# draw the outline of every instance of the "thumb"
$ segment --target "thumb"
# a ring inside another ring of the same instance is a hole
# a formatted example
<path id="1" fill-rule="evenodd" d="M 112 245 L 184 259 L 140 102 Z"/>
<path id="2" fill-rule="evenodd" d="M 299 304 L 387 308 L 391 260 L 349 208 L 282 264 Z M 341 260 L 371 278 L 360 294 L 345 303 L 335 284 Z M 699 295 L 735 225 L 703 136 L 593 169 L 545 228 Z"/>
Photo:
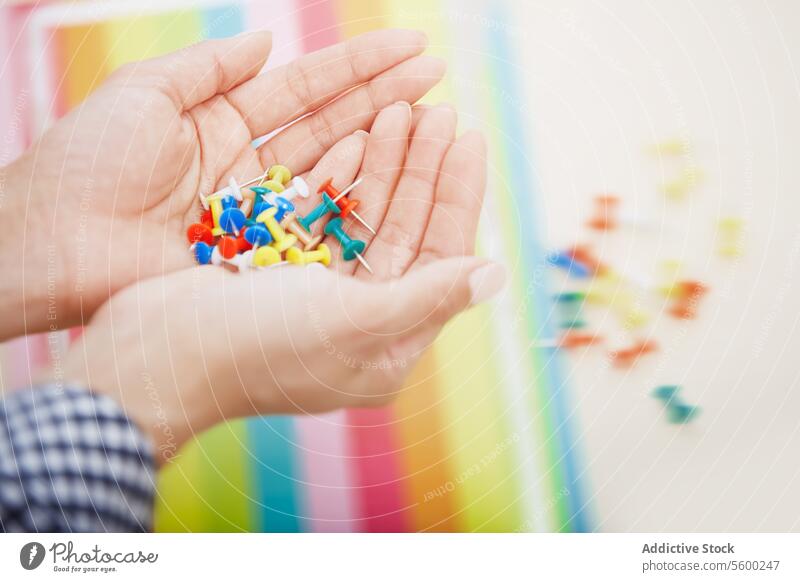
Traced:
<path id="1" fill-rule="evenodd" d="M 181 110 L 187 110 L 218 94 L 224 93 L 257 75 L 263 66 L 271 50 L 272 34 L 268 31 L 257 31 L 222 39 L 207 40 L 162 56 L 134 63 L 122 68 L 117 78 L 124 82 L 131 77 L 146 77 L 172 97 Z"/>
<path id="2" fill-rule="evenodd" d="M 438 329 L 463 310 L 488 300 L 503 289 L 506 278 L 506 270 L 501 264 L 470 256 L 450 258 L 433 262 L 410 272 L 400 279 L 376 286 L 375 293 L 383 304 L 382 333 L 394 335 L 413 335 L 423 330 Z"/>

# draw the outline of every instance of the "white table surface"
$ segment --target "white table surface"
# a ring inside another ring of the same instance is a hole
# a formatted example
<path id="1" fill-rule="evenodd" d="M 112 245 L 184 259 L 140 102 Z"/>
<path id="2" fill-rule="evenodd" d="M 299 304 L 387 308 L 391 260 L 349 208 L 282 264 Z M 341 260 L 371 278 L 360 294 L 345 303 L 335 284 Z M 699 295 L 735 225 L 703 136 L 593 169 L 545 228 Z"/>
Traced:
<path id="1" fill-rule="evenodd" d="M 698 320 L 683 323 L 665 314 L 655 293 L 648 305 L 653 319 L 649 327 L 662 350 L 627 372 L 608 367 L 604 348 L 577 351 L 567 358 L 576 416 L 575 431 L 583 450 L 594 519 L 600 531 L 800 531 L 800 330 L 800 227 L 800 5 L 795 1 L 636 1 L 528 2 L 523 25 L 527 31 L 525 51 L 537 170 L 543 197 L 542 238 L 549 246 L 563 246 L 577 240 L 594 241 L 602 258 L 632 276 L 648 279 L 661 259 L 681 259 L 689 276 L 705 281 L 712 289 L 702 301 Z M 628 207 L 657 221 L 655 230 L 627 229 L 611 234 L 590 235 L 583 225 L 596 193 L 616 192 Z M 649 391 L 659 384 L 681 384 L 687 401 L 701 405 L 703 414 L 687 426 L 669 425 Z M 724 260 L 714 252 L 715 220 L 733 212 L 746 220 L 743 258 Z M 703 170 L 704 182 L 681 203 L 668 203 L 658 186 L 691 162 Z M 677 160 L 650 158 L 642 151 L 645 144 L 675 137 L 689 138 L 691 154 Z M 611 345 L 623 345 L 620 329 L 602 308 L 588 312 L 593 327 L 605 334 Z"/>

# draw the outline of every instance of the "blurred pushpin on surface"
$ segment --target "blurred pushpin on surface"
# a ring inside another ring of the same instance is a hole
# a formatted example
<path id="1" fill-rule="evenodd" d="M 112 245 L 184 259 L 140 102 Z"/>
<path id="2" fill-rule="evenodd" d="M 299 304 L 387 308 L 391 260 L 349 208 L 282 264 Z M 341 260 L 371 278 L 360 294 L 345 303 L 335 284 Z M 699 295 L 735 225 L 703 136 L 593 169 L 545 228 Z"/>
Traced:
<path id="1" fill-rule="evenodd" d="M 679 393 L 681 389 L 679 386 L 669 385 L 664 385 L 656 388 L 653 392 L 653 396 L 663 402 L 667 409 L 668 418 L 671 423 L 680 424 L 685 424 L 695 417 L 699 412 L 699 407 L 685 404 Z"/>
<path id="2" fill-rule="evenodd" d="M 732 258 L 741 256 L 743 251 L 742 244 L 743 220 L 735 217 L 725 217 L 720 220 L 718 224 L 717 239 L 718 244 L 717 251 L 720 256 Z"/>

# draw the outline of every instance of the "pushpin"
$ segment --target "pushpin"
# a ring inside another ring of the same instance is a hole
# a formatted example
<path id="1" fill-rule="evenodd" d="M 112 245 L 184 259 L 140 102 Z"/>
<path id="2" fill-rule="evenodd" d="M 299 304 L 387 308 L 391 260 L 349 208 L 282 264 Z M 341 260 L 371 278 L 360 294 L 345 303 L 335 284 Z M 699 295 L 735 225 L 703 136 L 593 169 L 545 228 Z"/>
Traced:
<path id="1" fill-rule="evenodd" d="M 238 236 L 239 232 L 244 226 L 246 218 L 245 214 L 237 207 L 234 206 L 224 209 L 220 216 L 219 223 L 221 228 L 226 232 Z"/>
<path id="2" fill-rule="evenodd" d="M 266 246 L 272 242 L 273 238 L 269 230 L 263 224 L 259 223 L 253 226 L 248 227 L 244 233 L 244 238 L 248 243 L 254 247 Z"/>
<path id="3" fill-rule="evenodd" d="M 290 170 L 285 166 L 281 165 L 272 165 L 267 171 L 267 176 L 270 180 L 274 180 L 284 186 L 292 179 L 292 174 Z"/>
<path id="4" fill-rule="evenodd" d="M 260 186 L 259 186 L 249 188 L 255 195 L 254 204 L 251 216 L 256 218 L 261 212 L 274 205 L 266 200 L 267 195 L 272 192 L 268 189 Z"/>
<path id="5" fill-rule="evenodd" d="M 242 191 L 243 200 L 239 208 L 243 212 L 246 217 L 250 217 L 252 211 L 254 207 L 256 200 L 256 194 L 251 188 Z"/>
<path id="6" fill-rule="evenodd" d="M 213 238 L 212 229 L 204 224 L 198 223 L 192 223 L 187 230 L 187 237 L 190 243 L 203 242 L 210 246 L 213 244 Z"/>
<path id="7" fill-rule="evenodd" d="M 286 257 L 287 261 L 293 264 L 304 265 L 315 262 L 318 262 L 326 266 L 330 265 L 331 255 L 329 247 L 323 243 L 318 246 L 316 250 L 307 252 L 302 251 L 296 247 L 292 247 L 287 250 Z"/>
<path id="8" fill-rule="evenodd" d="M 238 251 L 238 246 L 235 238 L 228 236 L 222 236 L 218 242 L 216 247 L 221 255 L 223 259 L 230 259 L 236 255 Z"/>
<path id="9" fill-rule="evenodd" d="M 307 215 L 298 219 L 299 224 L 310 233 L 312 224 L 328 213 L 339 214 L 340 211 L 338 207 L 327 194 L 322 194 L 323 201 L 317 206 Z"/>
<path id="10" fill-rule="evenodd" d="M 585 327 L 585 322 L 581 317 L 581 309 L 585 296 L 582 292 L 567 292 L 558 294 L 555 298 L 559 305 L 562 317 L 561 327 L 571 329 Z"/>
<path id="11" fill-rule="evenodd" d="M 697 306 L 700 298 L 708 292 L 708 288 L 702 284 L 696 281 L 680 281 L 677 286 L 678 290 L 677 300 L 669 312 L 675 317 L 681 319 L 694 319 L 697 314 Z"/>
<path id="12" fill-rule="evenodd" d="M 743 221 L 735 217 L 725 217 L 718 222 L 718 244 L 717 251 L 720 256 L 729 257 L 737 257 L 742 255 L 742 242 L 741 240 L 743 228 Z"/>
<path id="13" fill-rule="evenodd" d="M 686 404 L 680 396 L 680 387 L 672 385 L 658 386 L 653 392 L 652 396 L 662 401 L 667 409 L 669 421 L 675 424 L 685 424 L 699 414 L 699 407 Z"/>
<path id="14" fill-rule="evenodd" d="M 295 207 L 292 203 L 281 196 L 277 196 L 273 204 L 278 210 L 275 216 L 276 219 L 279 223 L 287 213 L 295 212 Z"/>
<path id="15" fill-rule="evenodd" d="M 202 212 L 200 218 L 200 223 L 204 224 L 210 228 L 213 228 L 213 222 L 211 210 L 207 209 Z"/>
<path id="16" fill-rule="evenodd" d="M 589 245 L 580 244 L 574 246 L 566 251 L 566 255 L 575 261 L 583 265 L 590 270 L 592 274 L 603 275 L 608 267 L 597 259 Z"/>
<path id="17" fill-rule="evenodd" d="M 684 169 L 678 177 L 664 184 L 663 189 L 664 193 L 670 198 L 676 200 L 684 198 L 689 191 L 698 184 L 701 178 L 701 172 L 695 167 L 690 166 Z"/>
<path id="18" fill-rule="evenodd" d="M 642 356 L 657 350 L 657 344 L 649 340 L 640 340 L 630 347 L 622 350 L 612 351 L 610 355 L 614 360 L 615 367 L 632 367 L 638 360 Z"/>
<path id="19" fill-rule="evenodd" d="M 617 211 L 619 204 L 619 198 L 612 195 L 600 195 L 595 197 L 594 202 L 595 203 L 594 214 L 587 223 L 587 226 L 596 230 L 614 230 L 618 225 Z"/>
<path id="20" fill-rule="evenodd" d="M 293 212 L 289 212 L 280 223 L 282 228 L 296 236 L 298 240 L 302 243 L 305 251 L 313 250 L 321 241 L 323 237 L 321 235 L 313 236 L 298 223 L 296 216 Z"/>
<path id="21" fill-rule="evenodd" d="M 327 194 L 332 198 L 333 202 L 337 204 L 340 210 L 342 218 L 346 218 L 350 214 L 374 235 L 378 233 L 368 224 L 363 219 L 355 210 L 360 202 L 359 200 L 351 200 L 346 197 L 348 193 L 360 183 L 361 178 L 349 186 L 348 188 L 341 192 L 332 185 L 332 178 L 329 178 L 320 185 L 317 192 L 320 194 Z"/>
<path id="22" fill-rule="evenodd" d="M 295 176 L 292 180 L 290 186 L 280 193 L 280 196 L 291 202 L 295 198 L 299 196 L 304 199 L 309 197 L 310 193 L 309 187 L 305 180 L 299 176 Z M 278 195 L 275 193 L 271 193 L 264 198 L 270 203 L 274 203 L 274 198 Z"/>
<path id="23" fill-rule="evenodd" d="M 199 241 L 192 245 L 192 250 L 194 254 L 196 260 L 199 264 L 203 265 L 207 264 L 211 261 L 212 253 L 214 248 L 208 244 L 202 241 Z"/>
<path id="24" fill-rule="evenodd" d="M 279 181 L 275 180 L 267 180 L 259 183 L 260 187 L 266 188 L 272 192 L 277 193 L 282 193 L 285 189 L 283 185 Z"/>
<path id="25" fill-rule="evenodd" d="M 577 331 L 573 329 L 570 329 L 562 334 L 558 341 L 558 346 L 566 349 L 570 349 L 592 345 L 596 343 L 602 342 L 602 337 L 595 334 Z"/>
<path id="26" fill-rule="evenodd" d="M 553 252 L 548 255 L 547 260 L 550 265 L 563 269 L 571 276 L 578 278 L 585 278 L 589 277 L 591 273 L 588 268 L 565 253 L 561 252 Z"/>
<path id="27" fill-rule="evenodd" d="M 648 153 L 658 156 L 679 156 L 687 153 L 689 149 L 689 145 L 687 141 L 681 138 L 674 139 L 671 139 L 649 145 L 647 148 Z"/>
<path id="28" fill-rule="evenodd" d="M 258 267 L 264 267 L 279 263 L 281 262 L 280 253 L 274 248 L 270 246 L 265 246 L 259 248 L 253 252 L 253 259 L 252 264 Z"/>
<path id="29" fill-rule="evenodd" d="M 210 207 L 213 223 L 212 232 L 213 236 L 221 236 L 225 231 L 220 225 L 220 216 L 223 211 L 222 200 L 222 196 L 218 194 L 207 197 L 207 201 Z"/>
<path id="30" fill-rule="evenodd" d="M 335 236 L 340 243 L 343 253 L 343 257 L 346 262 L 357 258 L 363 267 L 373 275 L 373 272 L 370 266 L 361 254 L 364 250 L 366 245 L 363 241 L 351 238 L 343 229 L 343 220 L 339 217 L 335 217 L 325 226 L 324 233 Z M 324 198 L 330 199 L 327 194 L 323 194 Z"/>
<path id="31" fill-rule="evenodd" d="M 233 196 L 236 200 L 241 201 L 243 200 L 243 196 L 241 190 L 247 187 L 262 181 L 268 177 L 268 169 L 264 173 L 255 178 L 249 180 L 240 185 L 236 183 L 236 181 L 232 176 L 229 180 L 229 185 L 207 196 L 200 192 L 198 194 L 200 198 L 203 208 L 207 210 L 209 207 L 209 199 L 215 196 L 225 197 L 228 196 Z"/>
<path id="32" fill-rule="evenodd" d="M 275 218 L 277 211 L 276 207 L 271 207 L 259 214 L 256 220 L 265 224 L 274 240 L 272 246 L 280 252 L 286 251 L 289 248 L 297 241 L 297 237 L 292 234 L 287 234 L 280 225 Z"/>
<path id="33" fill-rule="evenodd" d="M 252 250 L 253 246 L 245 237 L 246 232 L 249 227 L 244 227 L 239 233 L 236 238 L 237 244 L 237 252 L 241 253 L 245 251 Z"/>
<path id="34" fill-rule="evenodd" d="M 585 332 L 577 331 L 573 329 L 569 329 L 562 333 L 559 338 L 554 338 L 540 339 L 534 342 L 536 347 L 546 349 L 570 349 L 592 345 L 603 341 L 602 336 L 597 335 Z"/>

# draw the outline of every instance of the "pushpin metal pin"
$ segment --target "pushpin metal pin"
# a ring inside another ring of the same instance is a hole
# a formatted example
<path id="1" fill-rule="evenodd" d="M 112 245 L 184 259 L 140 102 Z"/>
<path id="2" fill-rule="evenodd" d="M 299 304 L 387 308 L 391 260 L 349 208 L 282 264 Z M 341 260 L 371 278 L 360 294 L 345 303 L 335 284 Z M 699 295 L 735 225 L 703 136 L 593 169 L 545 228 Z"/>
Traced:
<path id="1" fill-rule="evenodd" d="M 355 210 L 360 201 L 346 199 L 347 194 L 361 182 L 361 178 L 342 191 L 338 191 L 332 184 L 332 178 L 328 178 L 318 189 L 319 194 L 327 193 L 338 206 L 341 212 L 341 216 L 345 219 L 349 213 L 374 235 L 378 234 Z"/>
<path id="2" fill-rule="evenodd" d="M 343 257 L 346 262 L 357 258 L 360 263 L 371 274 L 375 274 L 362 255 L 366 245 L 363 241 L 351 238 L 343 229 L 343 221 L 341 217 L 336 217 L 329 222 L 325 227 L 324 232 L 326 234 L 335 236 L 340 243 L 343 253 Z M 322 195 L 327 197 L 327 193 Z"/>

